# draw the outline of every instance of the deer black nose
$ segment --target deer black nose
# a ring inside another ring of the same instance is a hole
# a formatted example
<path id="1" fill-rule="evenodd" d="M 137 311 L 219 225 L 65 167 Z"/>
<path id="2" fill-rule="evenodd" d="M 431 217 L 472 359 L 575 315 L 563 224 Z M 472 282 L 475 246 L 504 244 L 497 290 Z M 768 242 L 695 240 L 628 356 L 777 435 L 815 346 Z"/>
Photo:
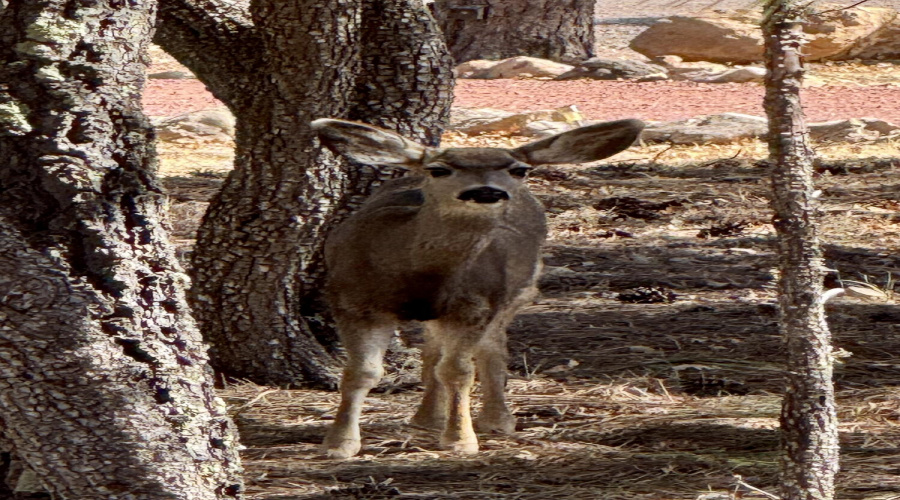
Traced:
<path id="1" fill-rule="evenodd" d="M 509 200 L 509 195 L 505 191 L 487 186 L 485 186 L 480 188 L 467 190 L 460 194 L 457 198 L 463 201 L 473 201 L 476 203 L 485 203 L 490 204 L 495 203 L 501 200 Z"/>

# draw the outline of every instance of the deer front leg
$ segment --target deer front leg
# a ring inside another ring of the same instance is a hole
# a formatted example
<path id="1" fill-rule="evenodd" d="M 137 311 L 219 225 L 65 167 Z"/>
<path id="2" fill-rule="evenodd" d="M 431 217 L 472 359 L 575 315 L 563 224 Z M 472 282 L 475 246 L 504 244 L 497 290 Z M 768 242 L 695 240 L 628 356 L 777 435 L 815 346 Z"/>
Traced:
<path id="1" fill-rule="evenodd" d="M 437 365 L 441 358 L 442 347 L 434 332 L 431 325 L 426 325 L 425 344 L 422 349 L 422 380 L 425 390 L 422 401 L 416 413 L 412 418 L 411 422 L 415 425 L 429 429 L 442 430 L 446 426 L 448 406 L 446 392 L 444 386 L 437 381 L 435 370 Z"/>
<path id="2" fill-rule="evenodd" d="M 341 459 L 348 458 L 358 453 L 361 447 L 361 438 L 359 426 L 359 420 L 364 399 L 368 393 L 380 380 L 384 372 L 382 362 L 386 348 L 394 331 L 394 327 L 364 328 L 354 329 L 354 325 L 344 325 L 339 323 L 339 329 L 348 357 L 341 384 L 341 402 L 334 421 L 323 442 L 324 452 L 328 458 Z"/>
<path id="3" fill-rule="evenodd" d="M 435 369 L 436 377 L 446 394 L 447 402 L 447 420 L 440 441 L 443 448 L 453 451 L 465 453 L 475 453 L 480 448 L 473 428 L 470 410 L 470 395 L 474 382 L 475 370 L 473 349 L 471 345 L 463 346 L 458 343 L 452 348 L 445 350 Z"/>

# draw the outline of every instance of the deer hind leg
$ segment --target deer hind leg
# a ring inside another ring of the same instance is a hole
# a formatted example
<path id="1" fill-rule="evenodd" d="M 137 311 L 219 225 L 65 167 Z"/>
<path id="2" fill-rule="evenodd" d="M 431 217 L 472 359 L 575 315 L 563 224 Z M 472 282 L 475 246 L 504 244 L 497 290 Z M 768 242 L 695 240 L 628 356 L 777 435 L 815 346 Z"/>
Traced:
<path id="1" fill-rule="evenodd" d="M 448 416 L 448 404 L 446 391 L 443 385 L 437 382 L 435 370 L 438 363 L 440 361 L 443 347 L 432 324 L 425 324 L 425 344 L 422 349 L 422 372 L 421 377 L 425 392 L 421 403 L 416 413 L 412 418 L 411 422 L 415 425 L 430 429 L 443 430 L 446 424 Z"/>
<path id="2" fill-rule="evenodd" d="M 507 378 L 507 329 L 521 306 L 532 301 L 537 293 L 535 287 L 528 287 L 504 310 L 500 312 L 488 326 L 485 336 L 479 344 L 476 356 L 478 375 L 482 391 L 482 408 L 474 427 L 480 432 L 498 432 L 510 434 L 515 431 L 516 420 L 507 407 L 505 393 Z M 538 266 L 535 271 L 535 276 L 541 270 Z"/>
<path id="3" fill-rule="evenodd" d="M 394 324 L 384 324 L 375 326 L 338 320 L 338 327 L 348 357 L 341 384 L 341 402 L 333 424 L 329 430 L 323 443 L 324 453 L 330 458 L 341 459 L 350 457 L 358 453 L 361 447 L 361 438 L 359 426 L 359 420 L 364 399 L 368 393 L 380 380 L 384 372 L 382 363 L 385 352 L 394 331 Z"/>
<path id="4" fill-rule="evenodd" d="M 506 324 L 502 324 L 498 329 L 488 332 L 487 338 L 480 344 L 476 353 L 476 362 L 482 393 L 482 408 L 475 423 L 475 428 L 480 432 L 497 432 L 510 434 L 515 431 L 516 419 L 509 410 L 506 403 L 505 392 L 507 373 Z"/>

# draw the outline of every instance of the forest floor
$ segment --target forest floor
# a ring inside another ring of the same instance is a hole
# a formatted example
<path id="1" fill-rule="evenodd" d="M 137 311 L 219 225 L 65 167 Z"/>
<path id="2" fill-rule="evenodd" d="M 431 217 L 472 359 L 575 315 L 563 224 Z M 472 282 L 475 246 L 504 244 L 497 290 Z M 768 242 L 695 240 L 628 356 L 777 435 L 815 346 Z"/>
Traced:
<path id="1" fill-rule="evenodd" d="M 389 374 L 383 391 L 370 397 L 363 418 L 364 448 L 360 456 L 344 461 L 325 461 L 316 451 L 338 403 L 336 393 L 234 384 L 222 391 L 241 429 L 248 496 L 253 499 L 372 498 L 471 499 L 765 499 L 741 483 L 775 493 L 783 345 L 776 327 L 774 281 L 774 239 L 767 202 L 769 185 L 765 146 L 755 140 L 719 146 L 640 146 L 600 163 L 538 168 L 529 182 L 548 209 L 551 230 L 541 299 L 521 313 L 510 329 L 510 399 L 519 423 L 515 436 L 482 435 L 483 452 L 470 457 L 438 451 L 436 436 L 405 424 L 420 398 L 416 358 Z M 835 367 L 843 464 L 838 479 L 838 499 L 900 499 L 900 311 L 891 299 L 869 302 L 841 296 L 828 304 L 829 321 L 837 348 L 851 353 Z M 824 254 L 835 278 L 867 280 L 883 287 L 887 276 L 900 272 L 900 149 L 896 142 L 814 144 L 821 158 L 816 181 L 822 192 Z M 504 101 L 520 111 L 559 106 L 536 97 L 579 105 L 589 118 L 673 119 L 713 112 L 758 110 L 762 88 L 752 84 L 697 87 L 669 83 L 501 81 L 459 83 L 456 102 L 477 106 Z M 181 248 L 190 249 L 192 235 L 209 199 L 231 167 L 231 144 L 161 145 L 161 175 L 172 196 L 172 231 Z M 814 68 L 824 84 L 807 90 L 827 97 L 808 111 L 813 120 L 872 116 L 900 123 L 900 70 L 892 64 L 847 63 Z M 161 116 L 220 105 L 194 81 L 153 80 L 145 102 L 149 114 Z M 445 145 L 519 144 L 521 137 L 446 135 Z M 648 1 L 633 1 L 634 17 L 648 15 Z M 585 93 L 589 88 L 615 89 L 612 95 Z M 675 3 L 654 7 L 664 13 Z"/>

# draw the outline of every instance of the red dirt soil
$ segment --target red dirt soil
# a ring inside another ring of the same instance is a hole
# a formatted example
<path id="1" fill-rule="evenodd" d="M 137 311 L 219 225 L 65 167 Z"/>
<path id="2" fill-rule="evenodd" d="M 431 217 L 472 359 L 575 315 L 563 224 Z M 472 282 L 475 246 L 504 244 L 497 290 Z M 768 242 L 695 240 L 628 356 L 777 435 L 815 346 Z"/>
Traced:
<path id="1" fill-rule="evenodd" d="M 701 84 L 690 82 L 663 82 L 593 81 L 587 80 L 567 81 L 507 80 L 457 80 L 455 106 L 482 108 L 489 107 L 512 111 L 521 111 L 555 108 L 575 104 L 588 119 L 607 120 L 629 118 L 666 121 L 725 112 L 736 112 L 762 116 L 763 87 L 755 84 Z M 814 122 L 849 118 L 872 117 L 900 124 L 900 86 L 829 87 L 808 88 L 802 93 L 808 119 Z M 152 116 L 171 116 L 221 105 L 198 80 L 150 80 L 143 98 L 145 111 Z"/>

